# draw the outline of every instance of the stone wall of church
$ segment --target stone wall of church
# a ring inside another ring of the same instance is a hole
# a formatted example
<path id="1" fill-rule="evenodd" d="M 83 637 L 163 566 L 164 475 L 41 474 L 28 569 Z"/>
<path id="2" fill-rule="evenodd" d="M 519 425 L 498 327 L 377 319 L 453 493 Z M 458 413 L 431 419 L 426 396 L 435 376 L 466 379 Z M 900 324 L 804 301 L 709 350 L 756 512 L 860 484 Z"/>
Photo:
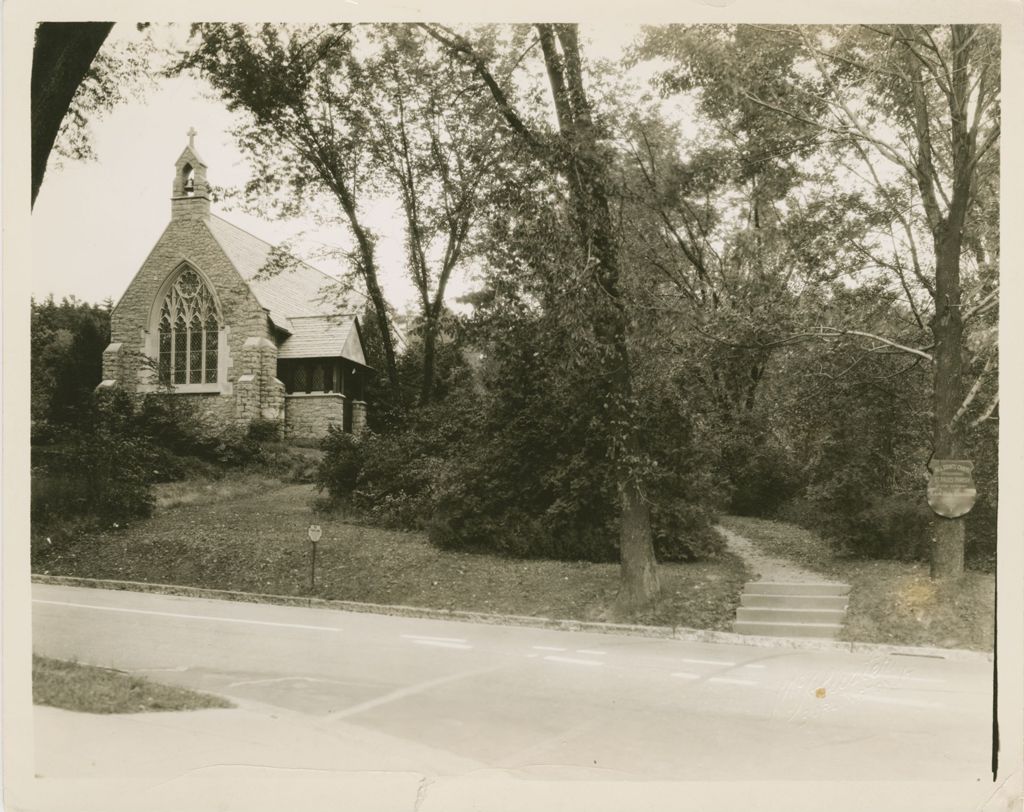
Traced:
<path id="1" fill-rule="evenodd" d="M 198 271 L 214 291 L 222 319 L 218 381 L 213 391 L 178 394 L 195 402 L 208 422 L 223 427 L 256 418 L 278 420 L 284 419 L 284 388 L 275 377 L 277 351 L 267 314 L 214 238 L 203 217 L 179 214 L 168 226 L 113 311 L 111 318 L 111 343 L 104 355 L 103 379 L 131 392 L 156 391 L 156 366 L 158 343 L 154 317 L 168 279 L 186 262 Z"/>
<path id="2" fill-rule="evenodd" d="M 269 339 L 251 337 L 244 342 L 241 366 L 243 370 L 234 387 L 237 420 L 245 424 L 257 419 L 283 423 L 285 416 L 285 384 L 276 378 L 277 346 Z"/>
<path id="3" fill-rule="evenodd" d="M 345 396 L 338 393 L 298 393 L 284 396 L 285 408 L 285 436 L 292 439 L 317 440 L 325 436 L 330 425 L 343 426 Z"/>

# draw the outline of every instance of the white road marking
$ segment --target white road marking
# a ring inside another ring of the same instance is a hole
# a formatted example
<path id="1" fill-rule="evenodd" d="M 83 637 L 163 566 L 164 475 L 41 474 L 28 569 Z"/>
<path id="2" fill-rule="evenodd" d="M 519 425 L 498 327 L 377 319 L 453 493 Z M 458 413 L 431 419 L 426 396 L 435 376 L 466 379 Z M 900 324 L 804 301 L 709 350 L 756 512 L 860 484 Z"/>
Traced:
<path id="1" fill-rule="evenodd" d="M 911 707 L 932 708 L 940 708 L 945 707 L 942 703 L 887 697 L 859 694 L 855 693 L 850 695 L 854 698 L 862 700 L 882 703 L 887 704 L 902 705 Z"/>
<path id="2" fill-rule="evenodd" d="M 699 679 L 700 675 L 688 672 L 672 672 L 671 676 L 680 678 L 689 679 Z"/>
<path id="3" fill-rule="evenodd" d="M 577 649 L 575 653 L 594 655 L 606 655 L 607 652 L 599 650 L 587 649 Z"/>
<path id="4" fill-rule="evenodd" d="M 543 657 L 544 660 L 572 664 L 595 666 L 600 666 L 604 664 L 600 661 L 594 660 L 589 660 L 578 658 L 551 655 Z"/>
<path id="5" fill-rule="evenodd" d="M 530 647 L 535 650 L 545 651 L 562 652 L 566 651 L 566 649 L 562 647 L 552 646 L 546 646 L 537 645 Z"/>
<path id="6" fill-rule="evenodd" d="M 678 658 L 683 662 L 694 664 L 729 666 L 736 666 L 735 662 L 715 660 L 694 659 Z"/>
<path id="7" fill-rule="evenodd" d="M 183 666 L 160 668 L 147 668 L 133 669 L 137 672 L 175 672 L 180 673 L 188 670 L 188 666 L 181 665 Z"/>
<path id="8" fill-rule="evenodd" d="M 427 691 L 441 685 L 493 672 L 499 670 L 502 666 L 493 666 L 484 668 L 460 672 L 440 677 L 393 691 L 384 695 L 327 715 L 326 719 L 330 721 L 344 718 Z"/>
<path id="9" fill-rule="evenodd" d="M 271 684 L 274 683 L 298 681 L 337 684 L 342 684 L 337 680 L 332 680 L 301 676 L 286 676 L 288 677 L 271 678 L 248 680 L 230 683 L 227 687 L 234 688 L 246 686 Z"/>
<path id="10" fill-rule="evenodd" d="M 896 679 L 927 683 L 945 683 L 946 680 L 938 678 L 932 678 L 916 677 L 907 675 L 891 674 L 886 674 L 863 672 L 855 672 L 853 676 L 882 680 L 889 679 Z"/>
<path id="11" fill-rule="evenodd" d="M 199 620 L 290 628 L 336 632 L 342 632 L 341 627 L 334 627 L 265 621 L 247 619 L 177 613 L 117 607 L 112 607 L 38 599 L 33 599 L 33 603 L 55 605 L 104 611 L 167 617 L 191 620 Z"/>
<path id="12" fill-rule="evenodd" d="M 432 636 L 408 634 L 402 634 L 401 637 L 405 639 L 416 640 L 425 640 L 445 642 L 456 643 L 466 643 L 466 639 L 462 638 Z"/>
<path id="13" fill-rule="evenodd" d="M 761 664 L 745 664 L 741 667 L 749 669 L 765 669 L 767 665 Z"/>
<path id="14" fill-rule="evenodd" d="M 710 677 L 707 682 L 711 682 L 727 684 L 752 686 L 759 684 L 755 681 L 747 680 L 723 677 Z"/>
<path id="15" fill-rule="evenodd" d="M 474 648 L 468 643 L 451 642 L 440 640 L 418 639 L 412 641 L 414 644 L 446 648 L 465 650 Z"/>

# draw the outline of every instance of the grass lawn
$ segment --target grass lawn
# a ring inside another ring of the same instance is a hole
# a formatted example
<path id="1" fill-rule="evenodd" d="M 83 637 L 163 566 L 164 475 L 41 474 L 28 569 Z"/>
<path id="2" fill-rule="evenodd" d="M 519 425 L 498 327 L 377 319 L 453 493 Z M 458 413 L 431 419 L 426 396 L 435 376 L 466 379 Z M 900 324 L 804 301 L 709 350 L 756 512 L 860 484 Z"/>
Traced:
<path id="1" fill-rule="evenodd" d="M 177 482 L 161 483 L 154 487 L 155 507 L 158 512 L 179 506 L 190 505 L 201 505 L 231 499 L 239 499 L 250 495 L 254 496 L 273 488 L 283 486 L 279 480 L 260 473 L 240 472 L 231 472 L 219 478 L 204 477 Z"/>
<path id="2" fill-rule="evenodd" d="M 311 485 L 287 485 L 241 496 L 188 498 L 186 493 L 165 500 L 152 519 L 79 537 L 75 542 L 50 543 L 44 538 L 33 539 L 32 570 L 37 573 L 123 580 L 377 603 L 590 621 L 611 621 L 729 630 L 747 572 L 742 562 L 730 553 L 714 561 L 660 566 L 663 599 L 650 610 L 632 617 L 614 617 L 611 611 L 619 580 L 619 565 L 511 559 L 488 555 L 440 551 L 429 544 L 423 534 L 385 530 L 346 522 L 344 517 L 314 512 L 311 505 L 316 490 Z M 317 583 L 310 589 L 310 547 L 306 528 L 315 523 L 324 529 L 317 551 Z"/>
<path id="3" fill-rule="evenodd" d="M 748 538 L 766 553 L 790 560 L 808 569 L 849 584 L 851 588 L 849 608 L 842 638 L 850 641 L 934 646 L 992 651 L 994 636 L 994 576 L 969 570 L 956 582 L 938 583 L 930 580 L 928 564 L 880 560 L 870 560 L 834 557 L 828 543 L 810 531 L 787 523 L 743 517 L 723 517 L 720 524 Z"/>
<path id="4" fill-rule="evenodd" d="M 133 713 L 153 711 L 173 711 L 233 707 L 230 702 L 222 698 L 153 682 L 118 671 L 37 656 L 33 656 L 33 700 L 35 704 L 51 706 L 68 710 L 89 713 Z"/>

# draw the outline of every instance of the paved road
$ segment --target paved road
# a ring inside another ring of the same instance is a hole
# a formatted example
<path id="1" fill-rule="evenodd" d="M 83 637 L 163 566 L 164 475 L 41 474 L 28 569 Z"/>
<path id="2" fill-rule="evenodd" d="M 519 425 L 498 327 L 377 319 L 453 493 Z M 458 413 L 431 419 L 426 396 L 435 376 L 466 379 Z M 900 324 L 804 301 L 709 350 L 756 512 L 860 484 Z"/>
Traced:
<path id="1" fill-rule="evenodd" d="M 287 718 L 293 740 L 278 752 L 282 765 L 313 741 L 365 742 L 359 769 L 405 769 L 413 758 L 418 769 L 450 776 L 488 768 L 534 777 L 763 780 L 770 779 L 989 779 L 992 664 L 913 657 L 765 648 L 495 626 L 64 587 L 33 585 L 34 650 L 41 654 L 120 669 L 233 698 L 241 710 L 204 712 L 203 720 L 232 713 Z M 37 739 L 37 754 L 55 747 L 88 747 L 88 742 L 75 742 L 70 722 L 64 743 Z"/>

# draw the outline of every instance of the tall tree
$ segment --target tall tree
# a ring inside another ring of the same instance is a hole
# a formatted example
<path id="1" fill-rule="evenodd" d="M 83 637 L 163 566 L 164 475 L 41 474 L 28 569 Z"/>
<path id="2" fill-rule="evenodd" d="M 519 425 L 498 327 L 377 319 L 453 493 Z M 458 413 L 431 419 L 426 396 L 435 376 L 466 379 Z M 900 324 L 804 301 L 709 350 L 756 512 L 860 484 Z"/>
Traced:
<path id="1" fill-rule="evenodd" d="M 388 304 L 383 293 L 375 248 L 378 236 L 365 224 L 363 205 L 372 192 L 370 169 L 371 156 L 367 142 L 369 128 L 357 82 L 356 34 L 351 25 L 305 26 L 202 24 L 194 27 L 198 45 L 179 62 L 178 70 L 194 69 L 211 82 L 231 109 L 248 114 L 236 131 L 236 137 L 252 158 L 256 171 L 246 190 L 251 199 L 258 197 L 277 210 L 295 215 L 312 196 L 325 193 L 337 205 L 356 245 L 349 257 L 372 303 L 383 351 L 385 370 L 394 398 L 400 393 L 393 331 Z"/>
<path id="2" fill-rule="evenodd" d="M 589 101 L 577 25 L 567 24 L 536 24 L 535 28 L 545 67 L 558 127 L 555 137 L 529 122 L 515 105 L 511 91 L 497 80 L 485 53 L 457 31 L 433 24 L 423 26 L 432 36 L 469 64 L 488 90 L 509 127 L 551 171 L 558 174 L 567 186 L 573 225 L 584 262 L 594 284 L 604 295 L 591 313 L 591 329 L 601 351 L 600 366 L 608 411 L 609 453 L 616 461 L 615 474 L 620 507 L 620 536 L 621 578 L 617 604 L 624 612 L 649 604 L 660 592 L 651 532 L 650 509 L 643 495 L 644 453 L 636 409 L 629 341 L 630 316 L 622 284 L 618 237 L 612 216 L 613 189 L 609 168 L 612 159 Z"/>
<path id="3" fill-rule="evenodd" d="M 416 328 L 422 340 L 422 349 L 419 402 L 423 406 L 433 398 L 437 347 L 448 283 L 454 271 L 467 257 L 471 230 L 487 185 L 493 183 L 504 147 L 499 120 L 479 92 L 473 92 L 466 67 L 443 52 L 419 30 L 405 25 L 372 26 L 370 40 L 379 46 L 379 53 L 360 64 L 361 101 L 370 125 L 366 140 L 383 177 L 399 198 L 405 221 L 408 272 L 418 294 L 420 317 Z"/>
<path id="4" fill-rule="evenodd" d="M 807 333 L 830 338 L 855 336 L 869 343 L 868 352 L 897 350 L 932 365 L 932 456 L 938 459 L 963 456 L 968 419 L 976 424 L 993 418 L 997 406 L 995 344 L 985 337 L 998 302 L 997 257 L 993 235 L 997 196 L 1000 88 L 998 30 L 991 26 L 932 25 L 871 27 L 703 27 L 696 31 L 673 27 L 649 33 L 645 53 L 670 57 L 674 64 L 663 77 L 669 87 L 704 87 L 704 99 L 731 97 L 739 110 L 755 107 L 790 126 L 802 127 L 844 158 L 847 174 L 868 190 L 877 213 L 875 238 L 861 242 L 864 274 L 886 274 L 927 339 L 918 342 L 823 324 Z M 932 554 L 932 577 L 957 577 L 963 570 L 964 519 L 938 517 Z M 965 355 L 977 376 L 969 388 L 965 379 Z M 792 57 L 773 66 L 771 55 L 786 52 Z M 759 73 L 752 76 L 743 65 L 757 64 Z M 974 327 L 974 339 L 964 331 Z"/>

